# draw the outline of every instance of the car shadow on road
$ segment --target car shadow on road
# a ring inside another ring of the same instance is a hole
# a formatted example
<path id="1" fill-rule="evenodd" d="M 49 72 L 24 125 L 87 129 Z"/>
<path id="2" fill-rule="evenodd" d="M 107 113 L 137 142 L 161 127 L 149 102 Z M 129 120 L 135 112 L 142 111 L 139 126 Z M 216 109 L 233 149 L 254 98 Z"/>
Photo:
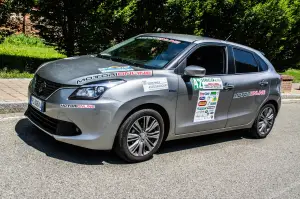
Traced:
<path id="1" fill-rule="evenodd" d="M 43 132 L 32 124 L 28 119 L 22 119 L 15 125 L 15 130 L 17 134 L 25 143 L 34 148 L 40 151 L 50 157 L 62 160 L 79 164 L 94 165 L 100 165 L 106 162 L 110 164 L 123 164 L 127 163 L 117 157 L 113 152 L 107 151 L 103 151 L 87 149 L 68 144 L 60 142 L 54 139 L 54 138 Z"/>
<path id="2" fill-rule="evenodd" d="M 247 135 L 245 130 L 237 130 L 233 131 L 230 131 L 213 134 L 194 137 L 176 140 L 174 140 L 167 142 L 163 143 L 158 153 L 158 154 L 162 154 L 179 151 L 206 146 L 210 145 L 219 144 L 225 142 L 229 142 L 242 139 L 250 139 L 252 138 Z"/>
<path id="3" fill-rule="evenodd" d="M 119 158 L 112 152 L 106 151 L 102 151 L 87 149 L 75 146 L 57 141 L 55 139 L 43 132 L 32 124 L 28 119 L 23 119 L 16 124 L 15 129 L 17 134 L 25 143 L 34 148 L 44 153 L 48 156 L 54 158 L 79 164 L 92 165 L 101 165 L 105 162 L 111 164 L 127 164 Z M 208 135 L 165 142 L 161 147 L 158 154 L 162 154 L 179 151 L 210 145 L 237 140 L 245 138 L 243 131 L 230 131 L 223 133 Z"/>

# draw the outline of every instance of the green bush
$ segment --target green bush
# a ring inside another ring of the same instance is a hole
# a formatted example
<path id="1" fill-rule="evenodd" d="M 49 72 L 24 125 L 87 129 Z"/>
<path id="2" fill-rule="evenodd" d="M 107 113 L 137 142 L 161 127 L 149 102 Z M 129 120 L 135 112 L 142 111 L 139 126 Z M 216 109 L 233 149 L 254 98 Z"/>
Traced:
<path id="1" fill-rule="evenodd" d="M 32 73 L 42 64 L 46 62 L 66 57 L 64 55 L 59 53 L 53 48 L 55 47 L 46 46 L 40 38 L 29 36 L 22 35 L 13 35 L 6 37 L 4 41 L 0 46 L 0 71 L 6 70 L 9 71 L 17 70 L 22 73 L 23 72 L 27 72 Z"/>

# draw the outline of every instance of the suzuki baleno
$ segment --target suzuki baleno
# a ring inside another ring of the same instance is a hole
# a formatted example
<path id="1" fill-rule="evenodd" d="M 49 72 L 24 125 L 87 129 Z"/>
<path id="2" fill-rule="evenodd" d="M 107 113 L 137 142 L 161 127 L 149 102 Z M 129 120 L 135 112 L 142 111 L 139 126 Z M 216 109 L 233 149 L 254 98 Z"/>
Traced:
<path id="1" fill-rule="evenodd" d="M 114 149 L 119 156 L 129 162 L 139 162 L 149 159 L 159 148 L 163 141 L 171 140 L 238 129 L 248 129 L 255 138 L 264 138 L 270 133 L 281 104 L 280 85 L 280 78 L 269 61 L 264 56 L 261 52 L 239 44 L 207 38 L 188 35 L 170 34 L 142 34 L 127 40 L 104 51 L 97 55 L 92 55 L 73 57 L 46 63 L 39 67 L 29 86 L 29 102 L 28 109 L 25 114 L 31 122 L 39 128 L 59 141 L 87 148 L 101 150 L 109 150 Z"/>

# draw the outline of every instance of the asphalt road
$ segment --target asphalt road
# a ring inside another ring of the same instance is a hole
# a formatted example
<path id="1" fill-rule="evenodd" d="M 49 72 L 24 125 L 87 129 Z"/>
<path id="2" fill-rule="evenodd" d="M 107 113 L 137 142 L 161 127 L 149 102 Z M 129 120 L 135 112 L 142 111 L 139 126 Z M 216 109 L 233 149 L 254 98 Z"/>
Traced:
<path id="1" fill-rule="evenodd" d="M 136 164 L 126 164 L 116 157 L 114 153 L 88 150 L 58 142 L 31 125 L 27 119 L 14 118 L 18 115 L 0 115 L 0 198 L 116 198 L 244 198 L 300 198 L 300 104 L 284 104 L 278 117 L 273 130 L 267 139 L 259 140 L 250 139 L 243 131 L 237 131 L 170 142 L 166 143 L 160 151 L 153 159 L 147 162 Z"/>

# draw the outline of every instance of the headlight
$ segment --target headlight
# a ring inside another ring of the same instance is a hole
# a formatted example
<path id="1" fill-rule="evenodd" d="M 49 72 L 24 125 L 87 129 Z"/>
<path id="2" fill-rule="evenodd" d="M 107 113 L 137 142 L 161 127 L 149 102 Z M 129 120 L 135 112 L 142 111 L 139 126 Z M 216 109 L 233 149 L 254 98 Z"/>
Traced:
<path id="1" fill-rule="evenodd" d="M 77 89 L 70 95 L 69 99 L 72 100 L 93 100 L 97 99 L 107 90 L 113 87 L 126 82 L 125 80 L 106 80 L 108 81 L 103 81 L 96 84 L 94 83 L 91 85 L 85 85 Z"/>

